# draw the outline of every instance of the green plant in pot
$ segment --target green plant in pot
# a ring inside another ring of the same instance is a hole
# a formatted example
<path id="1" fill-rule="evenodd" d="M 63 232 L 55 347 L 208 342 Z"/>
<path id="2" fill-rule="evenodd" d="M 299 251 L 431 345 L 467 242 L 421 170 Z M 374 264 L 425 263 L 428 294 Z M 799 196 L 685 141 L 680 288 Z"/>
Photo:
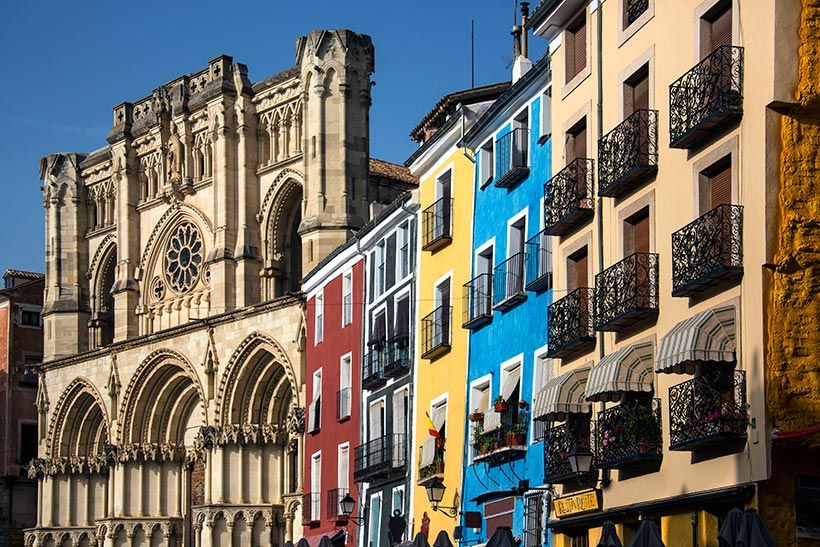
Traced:
<path id="1" fill-rule="evenodd" d="M 503 397 L 499 395 L 494 401 L 494 410 L 499 413 L 504 412 L 509 408 L 509 404 Z"/>

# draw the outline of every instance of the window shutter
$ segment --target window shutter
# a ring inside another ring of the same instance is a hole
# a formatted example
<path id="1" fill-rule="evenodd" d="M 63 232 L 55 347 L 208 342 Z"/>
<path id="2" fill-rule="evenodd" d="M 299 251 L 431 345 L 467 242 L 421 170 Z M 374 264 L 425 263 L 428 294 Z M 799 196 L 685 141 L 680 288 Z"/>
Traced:
<path id="1" fill-rule="evenodd" d="M 574 135 L 574 143 L 575 154 L 574 152 L 575 159 L 587 157 L 587 149 L 586 145 L 587 137 L 586 125 L 585 123 L 581 129 Z"/>
<path id="2" fill-rule="evenodd" d="M 633 240 L 633 247 L 632 252 L 645 253 L 649 253 L 650 245 L 650 239 L 649 220 L 648 211 L 632 222 Z"/>
<path id="3" fill-rule="evenodd" d="M 396 236 L 392 235 L 387 239 L 386 250 L 386 289 L 387 289 L 393 286 L 395 282 L 396 272 Z"/>
<path id="4" fill-rule="evenodd" d="M 583 15 L 578 29 L 574 33 L 575 74 L 580 73 L 586 66 L 587 51 L 586 50 L 586 34 L 587 30 L 586 19 Z"/>
<path id="5" fill-rule="evenodd" d="M 732 10 L 728 7 L 714 18 L 710 24 L 710 44 L 711 52 L 715 51 L 718 47 L 725 45 L 731 45 L 732 41 Z"/>
<path id="6" fill-rule="evenodd" d="M 711 208 L 715 208 L 719 205 L 727 204 L 731 204 L 732 198 L 732 187 L 731 189 L 732 178 L 731 163 L 727 162 L 725 166 L 717 170 L 710 176 L 711 204 Z"/>
<path id="7" fill-rule="evenodd" d="M 409 298 L 405 297 L 398 301 L 396 309 L 396 314 L 395 325 L 396 323 L 395 333 L 396 337 L 400 338 L 409 336 Z"/>
<path id="8" fill-rule="evenodd" d="M 649 100 L 648 77 L 644 76 L 633 85 L 633 111 L 649 108 Z"/>
<path id="9" fill-rule="evenodd" d="M 578 257 L 575 261 L 576 288 L 587 287 L 589 283 L 587 277 L 588 271 L 588 254 L 584 253 L 583 255 Z"/>

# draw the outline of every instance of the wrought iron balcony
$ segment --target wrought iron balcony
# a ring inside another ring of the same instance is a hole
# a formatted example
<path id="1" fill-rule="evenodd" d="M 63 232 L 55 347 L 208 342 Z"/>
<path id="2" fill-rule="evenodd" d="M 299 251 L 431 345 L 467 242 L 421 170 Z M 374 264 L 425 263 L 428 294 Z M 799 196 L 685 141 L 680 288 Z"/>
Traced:
<path id="1" fill-rule="evenodd" d="M 434 251 L 449 244 L 452 240 L 452 230 L 453 198 L 441 198 L 422 211 L 422 222 L 423 236 L 422 249 L 428 251 Z"/>
<path id="2" fill-rule="evenodd" d="M 487 273 L 478 275 L 463 286 L 463 294 L 464 306 L 462 327 L 472 329 L 477 328 L 491 321 L 493 312 L 492 307 L 492 274 Z"/>
<path id="3" fill-rule="evenodd" d="M 336 420 L 343 420 L 349 418 L 351 415 L 352 402 L 351 397 L 351 388 L 343 388 L 337 392 L 336 401 Z"/>
<path id="4" fill-rule="evenodd" d="M 598 175 L 599 194 L 608 197 L 619 197 L 629 192 L 657 171 L 658 146 L 657 141 L 657 130 L 658 110 L 640 110 L 636 111 L 599 141 Z"/>
<path id="5" fill-rule="evenodd" d="M 485 429 L 484 422 L 474 424 L 471 443 L 474 463 L 485 461 L 492 464 L 499 464 L 525 454 L 527 449 L 527 435 L 529 423 L 529 414 L 526 410 L 519 407 L 516 402 L 510 402 L 502 412 L 496 413 L 492 407 L 485 412 L 496 414 L 496 427 L 491 430 Z"/>
<path id="6" fill-rule="evenodd" d="M 591 349 L 595 344 L 595 333 L 593 328 L 594 300 L 593 288 L 578 288 L 552 304 L 548 308 L 548 357 L 559 358 L 567 356 L 584 349 Z"/>
<path id="7" fill-rule="evenodd" d="M 326 518 L 329 520 L 339 521 L 339 520 L 348 520 L 348 515 L 345 515 L 342 511 L 340 501 L 349 493 L 349 489 L 345 488 L 338 488 L 336 489 L 331 489 L 327 491 L 327 505 Z"/>
<path id="8" fill-rule="evenodd" d="M 308 525 L 319 521 L 321 517 L 320 512 L 321 496 L 320 492 L 311 492 L 303 495 L 302 515 L 303 515 L 303 525 Z"/>
<path id="9" fill-rule="evenodd" d="M 384 371 L 386 362 L 385 341 L 369 344 L 369 351 L 365 353 L 363 357 L 362 386 L 365 389 L 372 390 L 382 386 L 386 383 L 387 378 Z"/>
<path id="10" fill-rule="evenodd" d="M 650 462 L 659 462 L 662 458 L 662 439 L 660 399 L 647 399 L 626 402 L 598 413 L 597 433 L 598 461 L 600 468 L 624 468 Z"/>
<path id="11" fill-rule="evenodd" d="M 528 162 L 529 140 L 529 130 L 522 128 L 516 128 L 498 139 L 496 143 L 497 153 L 495 184 L 496 187 L 508 188 L 514 186 L 528 176 L 529 172 Z"/>
<path id="12" fill-rule="evenodd" d="M 743 111 L 743 75 L 744 51 L 742 47 L 726 45 L 716 49 L 676 81 L 670 85 L 670 148 L 692 148 L 697 146 L 721 127 L 740 118 Z"/>
<path id="13" fill-rule="evenodd" d="M 643 13 L 647 11 L 649 4 L 649 0 L 626 0 L 625 11 L 625 23 L 624 27 L 628 27 L 638 19 Z"/>
<path id="14" fill-rule="evenodd" d="M 552 289 L 552 256 L 549 246 L 548 235 L 544 229 L 535 236 L 526 242 L 526 289 L 530 291 L 537 291 Z"/>
<path id="15" fill-rule="evenodd" d="M 691 451 L 721 445 L 746 442 L 749 419 L 746 401 L 746 390 L 745 375 L 744 371 L 727 371 L 719 369 L 713 369 L 702 375 L 669 388 L 670 440 L 670 450 Z"/>
<path id="16" fill-rule="evenodd" d="M 653 253 L 634 253 L 595 276 L 595 298 L 596 302 L 595 329 L 601 331 L 618 331 L 624 328 L 657 316 L 658 312 L 658 255 Z"/>
<path id="17" fill-rule="evenodd" d="M 526 293 L 524 290 L 524 284 L 525 252 L 520 252 L 513 255 L 495 268 L 493 276 L 493 284 L 494 308 L 502 310 L 505 310 L 526 299 Z"/>
<path id="18" fill-rule="evenodd" d="M 593 198 L 592 189 L 594 166 L 592 159 L 579 158 L 570 163 L 547 182 L 544 189 L 545 213 L 545 232 L 549 235 L 562 236 L 591 219 L 593 215 Z"/>
<path id="19" fill-rule="evenodd" d="M 421 358 L 428 359 L 434 359 L 451 350 L 451 335 L 452 309 L 448 304 L 444 304 L 435 309 L 421 320 L 421 329 L 422 333 L 421 346 Z"/>
<path id="20" fill-rule="evenodd" d="M 386 346 L 386 352 L 387 352 L 384 371 L 386 376 L 393 378 L 401 376 L 409 372 L 411 367 L 410 348 L 410 340 L 408 336 L 399 336 L 387 341 Z"/>
<path id="21" fill-rule="evenodd" d="M 597 476 L 597 463 L 594 458 L 589 472 L 584 474 L 574 472 L 569 461 L 569 454 L 575 447 L 583 447 L 595 452 L 593 442 L 593 428 L 591 422 L 587 419 L 579 417 L 548 429 L 544 438 L 544 482 L 548 484 L 568 484 L 584 482 Z"/>
<path id="22" fill-rule="evenodd" d="M 444 456 L 445 454 L 445 446 L 435 442 L 435 451 L 432 463 L 425 465 L 422 464 L 424 446 L 419 446 L 418 457 L 418 484 L 424 484 L 432 479 L 436 477 L 443 478 L 445 466 Z"/>
<path id="23" fill-rule="evenodd" d="M 354 479 L 358 482 L 368 481 L 377 478 L 390 476 L 391 474 L 404 475 L 406 464 L 406 434 L 393 434 L 380 437 L 356 447 L 354 451 Z"/>
<path id="24" fill-rule="evenodd" d="M 743 207 L 736 205 L 720 205 L 672 234 L 672 276 L 673 286 L 672 295 L 676 297 L 693 296 L 719 284 L 739 279 L 743 274 Z"/>

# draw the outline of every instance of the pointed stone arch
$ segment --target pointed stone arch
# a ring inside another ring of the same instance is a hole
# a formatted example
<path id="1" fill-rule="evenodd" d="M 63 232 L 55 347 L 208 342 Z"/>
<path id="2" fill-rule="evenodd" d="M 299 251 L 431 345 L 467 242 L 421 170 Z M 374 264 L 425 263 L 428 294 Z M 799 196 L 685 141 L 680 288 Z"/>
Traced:
<path id="1" fill-rule="evenodd" d="M 262 226 L 264 267 L 263 276 L 271 280 L 263 289 L 265 298 L 270 299 L 290 291 L 294 292 L 298 290 L 301 279 L 302 251 L 301 240 L 298 230 L 302 217 L 304 189 L 303 174 L 291 169 L 285 169 L 275 179 L 265 197 L 258 218 Z"/>
<path id="2" fill-rule="evenodd" d="M 84 377 L 77 377 L 69 383 L 61 395 L 50 420 L 48 433 L 46 439 L 46 454 L 47 458 L 80 456 L 96 456 L 109 441 L 109 418 L 102 398 L 92 383 Z"/>
<path id="3" fill-rule="evenodd" d="M 92 349 L 113 343 L 115 322 L 114 298 L 113 293 L 116 281 L 117 251 L 116 237 L 110 233 L 100 244 L 95 254 L 89 273 L 91 293 L 91 317 L 89 337 Z"/>
<path id="4" fill-rule="evenodd" d="M 214 233 L 212 224 L 208 218 L 197 208 L 185 203 L 176 202 L 165 212 L 156 224 L 149 237 L 142 254 L 140 262 L 140 269 L 144 272 L 146 271 L 152 256 L 156 254 L 155 249 L 160 246 L 161 242 L 173 226 L 182 218 L 186 217 L 202 228 L 206 230 L 208 235 L 212 238 Z M 209 240 L 208 244 L 213 244 Z"/>

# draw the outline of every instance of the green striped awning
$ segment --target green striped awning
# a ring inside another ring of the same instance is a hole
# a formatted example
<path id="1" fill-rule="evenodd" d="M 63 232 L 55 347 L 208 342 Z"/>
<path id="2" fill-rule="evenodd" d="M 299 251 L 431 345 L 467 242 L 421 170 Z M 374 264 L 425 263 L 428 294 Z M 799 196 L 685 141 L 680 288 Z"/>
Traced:
<path id="1" fill-rule="evenodd" d="M 733 304 L 707 310 L 678 323 L 660 341 L 655 370 L 660 373 L 682 373 L 693 374 L 697 363 L 710 362 L 715 363 L 736 362 L 735 325 L 736 310 Z"/>
<path id="2" fill-rule="evenodd" d="M 586 365 L 565 373 L 549 381 L 536 396 L 533 408 L 533 417 L 538 420 L 551 421 L 564 421 L 567 414 L 579 414 L 591 412 L 591 405 L 585 400 L 584 392 L 592 365 Z"/>
<path id="3" fill-rule="evenodd" d="M 623 392 L 652 392 L 654 375 L 653 370 L 653 343 L 648 341 L 627 346 L 616 351 L 604 357 L 592 368 L 586 387 L 586 400 L 591 401 L 619 401 Z"/>

